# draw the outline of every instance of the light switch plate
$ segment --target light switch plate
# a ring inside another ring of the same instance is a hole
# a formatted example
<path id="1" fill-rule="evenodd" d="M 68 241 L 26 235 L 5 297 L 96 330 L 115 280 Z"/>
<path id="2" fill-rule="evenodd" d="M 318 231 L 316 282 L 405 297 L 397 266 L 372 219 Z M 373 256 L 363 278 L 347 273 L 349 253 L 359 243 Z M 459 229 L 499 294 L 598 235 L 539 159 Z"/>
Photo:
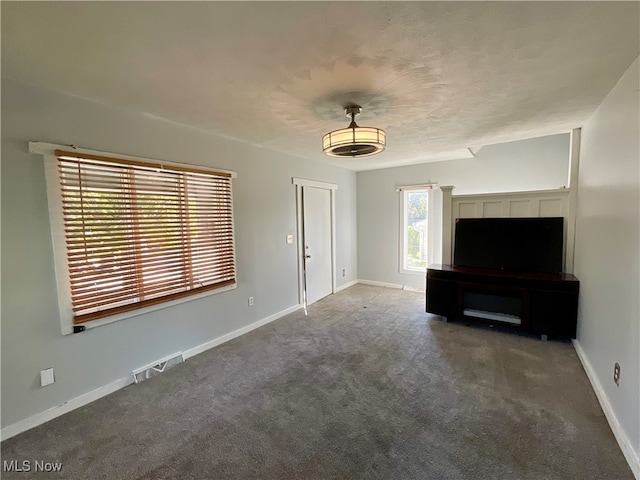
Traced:
<path id="1" fill-rule="evenodd" d="M 292 234 L 288 234 L 286 237 L 286 243 L 289 244 L 293 244 L 293 236 Z"/>
<path id="2" fill-rule="evenodd" d="M 54 383 L 55 381 L 53 368 L 49 368 L 49 369 L 42 370 L 40 373 L 41 381 L 41 386 L 46 386 Z"/>

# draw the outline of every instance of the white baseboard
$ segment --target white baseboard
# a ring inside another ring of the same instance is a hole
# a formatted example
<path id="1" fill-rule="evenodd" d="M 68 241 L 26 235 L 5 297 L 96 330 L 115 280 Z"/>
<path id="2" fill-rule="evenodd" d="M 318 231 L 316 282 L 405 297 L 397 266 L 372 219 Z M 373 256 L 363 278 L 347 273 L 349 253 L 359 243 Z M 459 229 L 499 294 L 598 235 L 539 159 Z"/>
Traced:
<path id="1" fill-rule="evenodd" d="M 296 311 L 303 307 L 300 305 L 295 305 L 277 313 L 255 322 L 251 324 L 211 340 L 200 345 L 184 351 L 183 354 L 185 359 L 186 359 L 222 344 L 276 320 L 288 314 Z"/>
<path id="2" fill-rule="evenodd" d="M 135 382 L 132 374 L 69 400 L 61 404 L 2 428 L 0 432 L 0 439 L 3 441 L 46 422 L 101 398 Z M 301 305 L 296 305 L 236 330 L 183 352 L 184 358 L 186 359 L 233 339 L 280 318 L 299 309 Z"/>
<path id="3" fill-rule="evenodd" d="M 358 283 L 367 285 L 384 287 L 389 288 L 400 289 L 404 288 L 402 284 L 398 284 L 382 282 L 367 280 L 360 279 L 359 278 Z"/>
<path id="4" fill-rule="evenodd" d="M 336 293 L 346 289 L 357 284 L 360 281 L 356 280 L 354 280 L 352 281 L 337 287 L 336 289 Z"/>
<path id="5" fill-rule="evenodd" d="M 594 390 L 612 431 L 633 473 L 636 479 L 640 480 L 640 459 L 639 452 L 635 451 L 631 442 L 626 433 L 620 424 L 615 414 L 607 396 L 586 355 L 579 341 L 574 339 L 572 342 L 589 380 Z"/>
<path id="6" fill-rule="evenodd" d="M 2 441 L 49 421 L 64 414 L 81 407 L 118 390 L 134 382 L 133 376 L 127 376 L 91 391 L 83 394 L 59 405 L 51 408 L 3 428 L 0 433 Z"/>

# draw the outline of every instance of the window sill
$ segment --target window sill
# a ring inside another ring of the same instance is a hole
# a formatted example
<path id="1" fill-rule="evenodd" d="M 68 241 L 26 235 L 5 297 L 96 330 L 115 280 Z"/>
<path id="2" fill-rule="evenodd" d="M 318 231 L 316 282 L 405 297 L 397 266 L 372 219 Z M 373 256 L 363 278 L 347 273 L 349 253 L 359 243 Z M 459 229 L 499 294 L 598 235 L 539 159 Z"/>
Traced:
<path id="1" fill-rule="evenodd" d="M 422 276 L 426 275 L 426 268 L 423 270 L 416 270 L 400 269 L 399 272 L 400 274 L 404 274 L 416 276 Z"/>
<path id="2" fill-rule="evenodd" d="M 133 317 L 147 314 L 152 312 L 195 300 L 229 291 L 237 288 L 237 283 L 217 289 L 210 290 L 197 294 L 153 305 L 139 309 L 120 313 L 111 316 L 89 321 L 77 325 L 84 326 L 87 330 L 116 322 Z M 62 319 L 62 335 L 74 334 L 73 329 L 74 325 L 71 318 Z"/>

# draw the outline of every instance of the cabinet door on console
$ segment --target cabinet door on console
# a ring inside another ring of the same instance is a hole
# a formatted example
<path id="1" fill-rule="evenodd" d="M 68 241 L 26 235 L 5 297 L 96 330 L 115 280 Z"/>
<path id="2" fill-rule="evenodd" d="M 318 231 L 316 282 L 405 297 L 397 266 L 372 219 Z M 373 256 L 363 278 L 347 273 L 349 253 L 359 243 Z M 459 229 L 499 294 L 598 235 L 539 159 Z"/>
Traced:
<path id="1" fill-rule="evenodd" d="M 530 302 L 531 328 L 536 333 L 568 338 L 575 338 L 576 334 L 578 296 L 577 292 L 533 291 L 530 295 Z"/>
<path id="2" fill-rule="evenodd" d="M 447 317 L 452 319 L 456 316 L 457 296 L 457 284 L 453 282 L 428 277 L 426 288 L 426 311 L 430 313 Z"/>

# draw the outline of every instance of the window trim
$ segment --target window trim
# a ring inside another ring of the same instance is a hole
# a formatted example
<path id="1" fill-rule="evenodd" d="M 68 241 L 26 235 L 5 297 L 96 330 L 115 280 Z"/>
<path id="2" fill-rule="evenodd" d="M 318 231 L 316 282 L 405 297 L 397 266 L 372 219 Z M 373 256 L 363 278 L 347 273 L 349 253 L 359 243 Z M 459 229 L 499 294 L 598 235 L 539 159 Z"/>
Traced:
<path id="1" fill-rule="evenodd" d="M 43 155 L 44 161 L 46 186 L 55 271 L 58 304 L 60 325 L 62 334 L 66 335 L 74 333 L 74 327 L 73 314 L 70 291 L 70 283 L 64 227 L 62 203 L 62 194 L 59 181 L 56 150 L 70 150 L 85 155 L 101 156 L 125 161 L 134 162 L 154 163 L 163 166 L 191 170 L 195 169 L 215 173 L 229 175 L 232 179 L 237 177 L 236 172 L 227 170 L 174 162 L 169 162 L 152 159 L 92 150 L 66 145 L 61 145 L 39 142 L 29 142 L 29 152 Z M 135 309 L 117 313 L 109 316 L 83 322 L 79 325 L 89 329 L 145 314 L 209 296 L 229 291 L 237 288 L 237 269 L 236 272 L 236 283 L 204 291 Z M 232 215 L 232 226 L 235 240 L 234 218 Z M 237 265 L 235 248 L 233 258 Z"/>
<path id="2" fill-rule="evenodd" d="M 399 193 L 399 215 L 398 230 L 399 234 L 398 241 L 398 273 L 415 276 L 424 276 L 426 273 L 426 268 L 423 270 L 408 269 L 404 267 L 405 247 L 405 203 L 406 192 L 419 190 L 420 191 L 427 191 L 428 196 L 427 217 L 427 229 L 430 230 L 430 207 L 432 200 L 430 191 L 438 187 L 436 183 L 428 183 L 426 184 L 421 184 L 402 186 L 397 186 L 395 191 Z M 431 249 L 427 248 L 427 264 L 430 260 L 429 255 Z"/>

